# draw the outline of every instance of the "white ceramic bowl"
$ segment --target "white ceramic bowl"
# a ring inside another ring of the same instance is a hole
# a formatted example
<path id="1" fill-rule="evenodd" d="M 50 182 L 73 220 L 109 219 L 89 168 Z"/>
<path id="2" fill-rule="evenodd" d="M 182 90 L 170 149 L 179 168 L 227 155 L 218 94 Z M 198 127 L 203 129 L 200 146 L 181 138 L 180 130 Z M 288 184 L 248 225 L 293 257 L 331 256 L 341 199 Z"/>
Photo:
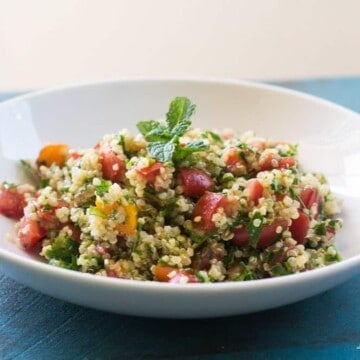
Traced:
<path id="1" fill-rule="evenodd" d="M 64 142 L 74 147 L 91 146 L 105 133 L 115 132 L 125 127 L 135 131 L 135 124 L 138 120 L 162 117 L 170 100 L 176 96 L 187 96 L 197 104 L 197 113 L 194 120 L 194 126 L 205 128 L 233 128 L 239 131 L 254 130 L 261 136 L 293 141 L 300 144 L 300 160 L 306 169 L 325 173 L 334 192 L 344 200 L 344 228 L 337 236 L 337 245 L 344 259 L 340 263 L 303 273 L 278 278 L 241 282 L 188 285 L 133 281 L 99 277 L 58 268 L 43 263 L 37 258 L 28 254 L 7 239 L 5 234 L 13 230 L 13 222 L 0 216 L 0 268 L 4 273 L 18 281 L 51 296 L 82 305 L 118 313 L 159 317 L 188 318 L 222 316 L 259 311 L 298 301 L 333 287 L 359 272 L 360 266 L 360 189 L 360 116 L 337 105 L 306 95 L 272 86 L 234 81 L 181 80 L 128 80 L 69 87 L 27 95 L 0 104 L 0 181 L 20 181 L 17 162 L 21 158 L 35 158 L 42 144 L 48 142 Z"/>

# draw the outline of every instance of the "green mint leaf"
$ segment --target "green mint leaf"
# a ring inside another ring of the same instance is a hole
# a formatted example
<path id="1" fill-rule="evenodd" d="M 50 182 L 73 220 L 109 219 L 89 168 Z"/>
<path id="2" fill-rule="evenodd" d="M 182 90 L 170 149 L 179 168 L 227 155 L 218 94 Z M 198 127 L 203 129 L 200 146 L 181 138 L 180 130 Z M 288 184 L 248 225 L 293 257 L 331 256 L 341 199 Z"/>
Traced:
<path id="1" fill-rule="evenodd" d="M 153 142 L 149 143 L 147 149 L 149 154 L 161 162 L 167 162 L 172 160 L 172 157 L 175 149 L 175 145 L 173 141 L 165 143 L 160 141 L 155 141 L 157 142 Z"/>
<path id="2" fill-rule="evenodd" d="M 184 159 L 191 154 L 195 152 L 204 151 L 206 150 L 210 147 L 201 140 L 197 140 L 195 141 L 189 142 L 185 147 L 177 146 L 174 153 L 174 160 L 178 162 Z"/>
<path id="3" fill-rule="evenodd" d="M 169 140 L 170 140 L 171 137 L 167 129 L 164 125 L 157 121 L 153 120 L 150 120 L 146 121 L 141 121 L 137 123 L 137 127 L 140 132 L 145 138 L 148 141 L 161 141 L 165 142 Z"/>
<path id="4" fill-rule="evenodd" d="M 175 126 L 182 122 L 187 123 L 194 112 L 196 107 L 196 105 L 190 101 L 187 97 L 176 97 L 171 103 L 167 114 L 166 115 L 166 120 L 168 127 L 171 133 Z M 173 134 L 180 135 L 183 133 L 179 134 L 178 132 Z M 183 124 L 182 129 L 186 126 Z"/>
<path id="5" fill-rule="evenodd" d="M 250 221 L 247 228 L 248 231 L 250 236 L 250 244 L 254 249 L 255 247 L 256 249 L 259 238 L 260 233 L 263 225 L 263 221 L 264 221 L 263 217 L 260 213 L 256 212 Z M 258 222 L 259 220 L 260 222 L 259 226 L 256 226 Z"/>
<path id="6" fill-rule="evenodd" d="M 213 141 L 221 143 L 223 142 L 222 138 L 217 134 L 211 131 L 207 130 L 208 131 L 205 131 L 200 135 L 204 138 L 211 138 Z"/>
<path id="7" fill-rule="evenodd" d="M 173 136 L 181 136 L 187 131 L 191 124 L 191 121 L 187 120 L 183 120 L 174 126 L 174 127 L 171 131 L 170 135 Z"/>

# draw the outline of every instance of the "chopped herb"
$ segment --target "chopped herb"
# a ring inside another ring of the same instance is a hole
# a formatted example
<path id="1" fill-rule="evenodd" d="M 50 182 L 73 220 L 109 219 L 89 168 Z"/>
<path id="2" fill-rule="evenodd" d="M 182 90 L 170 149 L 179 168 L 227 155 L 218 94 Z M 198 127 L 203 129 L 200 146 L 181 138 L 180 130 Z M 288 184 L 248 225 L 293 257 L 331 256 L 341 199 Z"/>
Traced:
<path id="1" fill-rule="evenodd" d="M 277 263 L 277 264 L 273 266 L 270 270 L 271 274 L 278 276 L 285 275 L 289 274 L 290 272 L 288 270 L 283 264 Z"/>
<path id="2" fill-rule="evenodd" d="M 50 182 L 50 179 L 42 178 L 44 179 L 40 179 L 39 186 L 40 189 L 42 189 L 48 186 Z"/>
<path id="3" fill-rule="evenodd" d="M 106 180 L 102 179 L 100 180 L 100 184 L 95 187 L 95 191 L 96 195 L 100 196 L 100 197 L 104 195 L 104 194 L 108 192 L 111 184 L 112 183 Z"/>
<path id="4" fill-rule="evenodd" d="M 20 162 L 21 167 L 24 172 L 29 179 L 31 181 L 35 183 L 36 184 L 38 184 L 40 180 L 39 174 L 36 168 L 28 161 L 21 159 Z"/>
<path id="5" fill-rule="evenodd" d="M 316 224 L 314 228 L 314 231 L 316 235 L 321 236 L 326 235 L 326 226 L 324 222 L 319 222 L 321 223 Z"/>
<path id="6" fill-rule="evenodd" d="M 50 248 L 45 252 L 45 256 L 50 260 L 56 260 L 60 266 L 68 269 L 77 270 L 79 267 L 76 262 L 76 259 L 79 254 L 79 244 L 74 241 L 68 237 L 56 237 Z"/>
<path id="7" fill-rule="evenodd" d="M 259 238 L 259 237 L 264 221 L 263 217 L 259 212 L 255 212 L 254 216 L 251 218 L 249 223 L 247 227 L 250 237 L 250 245 L 254 248 L 256 248 Z"/>

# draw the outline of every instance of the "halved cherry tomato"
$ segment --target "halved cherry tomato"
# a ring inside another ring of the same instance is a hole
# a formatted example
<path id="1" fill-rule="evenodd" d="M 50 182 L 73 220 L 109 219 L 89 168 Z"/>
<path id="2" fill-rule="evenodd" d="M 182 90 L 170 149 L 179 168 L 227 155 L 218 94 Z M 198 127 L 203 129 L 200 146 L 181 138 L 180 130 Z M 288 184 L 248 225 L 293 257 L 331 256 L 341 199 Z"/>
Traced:
<path id="1" fill-rule="evenodd" d="M 201 222 L 194 222 L 196 228 L 207 231 L 213 230 L 215 229 L 215 225 L 211 218 L 215 214 L 219 207 L 226 207 L 226 203 L 227 201 L 225 196 L 221 194 L 212 192 L 206 191 L 200 198 L 195 205 L 194 210 L 193 208 L 192 218 L 201 217 Z"/>
<path id="2" fill-rule="evenodd" d="M 19 240 L 22 246 L 26 249 L 31 249 L 45 236 L 46 232 L 40 225 L 37 221 L 30 219 L 26 218 L 22 218 L 19 224 L 19 229 L 18 234 Z"/>
<path id="3" fill-rule="evenodd" d="M 119 158 L 111 149 L 107 151 L 100 151 L 100 161 L 102 169 L 104 179 L 114 182 L 121 182 L 124 178 L 125 170 L 126 168 L 124 160 Z"/>
<path id="4" fill-rule="evenodd" d="M 0 214 L 16 220 L 20 219 L 24 214 L 24 208 L 26 205 L 24 194 L 18 192 L 16 188 L 0 188 Z"/>
<path id="5" fill-rule="evenodd" d="M 305 186 L 302 190 L 300 194 L 300 197 L 305 207 L 310 210 L 310 209 L 314 208 L 315 210 L 315 214 L 314 216 L 316 219 L 319 213 L 319 209 L 321 200 L 320 196 L 315 188 L 311 186 Z"/>
<path id="6" fill-rule="evenodd" d="M 245 189 L 245 194 L 247 195 L 247 199 L 249 202 L 253 202 L 257 204 L 260 198 L 263 197 L 263 187 L 261 183 L 258 179 L 249 179 L 247 183 Z"/>
<path id="7" fill-rule="evenodd" d="M 178 283 L 182 283 L 182 278 L 184 277 L 188 278 L 183 282 L 192 283 L 198 282 L 198 280 L 195 275 L 188 272 L 184 270 L 175 268 L 170 266 L 156 265 L 155 265 L 153 269 L 154 277 L 155 275 L 155 280 L 162 282 Z M 173 275 L 174 276 L 169 276 L 170 274 Z M 176 273 L 172 274 L 171 273 L 175 272 Z"/>
<path id="8" fill-rule="evenodd" d="M 201 196 L 207 190 L 211 190 L 214 186 L 214 182 L 208 174 L 204 171 L 200 169 L 194 168 L 181 168 L 179 173 L 179 177 L 182 184 L 184 196 L 190 197 L 197 196 Z"/>
<path id="9" fill-rule="evenodd" d="M 284 229 L 288 229 L 288 224 L 287 220 L 276 220 L 270 224 L 263 227 L 260 232 L 257 245 L 257 249 L 263 249 L 271 245 L 277 239 L 279 235 L 276 230 L 280 225 Z M 234 237 L 232 238 L 232 242 L 237 245 L 241 247 L 249 245 L 250 237 L 249 232 L 244 228 L 238 228 L 234 230 Z"/>
<path id="10" fill-rule="evenodd" d="M 156 177 L 160 174 L 161 170 L 164 166 L 162 163 L 157 162 L 149 166 L 138 169 L 137 170 L 141 175 L 145 177 L 146 181 L 150 183 L 150 184 L 154 184 Z"/>
<path id="11" fill-rule="evenodd" d="M 296 159 L 293 157 L 278 157 L 274 154 L 273 153 L 269 153 L 262 156 L 260 157 L 259 162 L 260 170 L 263 171 L 275 169 L 286 169 L 292 167 L 296 165 Z"/>
<path id="12" fill-rule="evenodd" d="M 299 216 L 297 219 L 293 219 L 291 225 L 289 229 L 291 233 L 293 238 L 299 243 L 297 244 L 306 244 L 307 240 L 306 236 L 308 232 L 310 224 L 310 221 L 308 216 L 301 211 L 299 211 Z"/>
<path id="13" fill-rule="evenodd" d="M 36 161 L 38 166 L 43 165 L 50 166 L 53 164 L 60 166 L 60 167 L 64 165 L 69 155 L 69 149 L 68 145 L 59 143 L 61 144 L 53 144 L 45 145 L 40 151 Z"/>

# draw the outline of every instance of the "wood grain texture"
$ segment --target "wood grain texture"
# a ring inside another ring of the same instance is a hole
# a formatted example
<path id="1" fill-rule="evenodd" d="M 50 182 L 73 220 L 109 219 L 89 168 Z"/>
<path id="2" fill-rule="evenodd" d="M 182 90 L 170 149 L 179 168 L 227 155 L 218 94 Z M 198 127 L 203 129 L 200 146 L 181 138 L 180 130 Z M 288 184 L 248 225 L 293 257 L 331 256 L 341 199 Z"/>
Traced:
<path id="1" fill-rule="evenodd" d="M 360 275 L 344 284 L 322 294 L 298 303 L 272 310 L 246 315 L 208 320 L 166 320 L 139 318 L 116 315 L 88 309 L 49 297 L 23 286 L 0 274 L 0 359 L 201 359 L 283 359 L 360 359 Z M 356 111 L 360 111 L 360 78 L 284 83 L 285 86 L 318 95 L 347 106 Z M 5 98 L 7 94 L 0 94 L 0 100 Z"/>

